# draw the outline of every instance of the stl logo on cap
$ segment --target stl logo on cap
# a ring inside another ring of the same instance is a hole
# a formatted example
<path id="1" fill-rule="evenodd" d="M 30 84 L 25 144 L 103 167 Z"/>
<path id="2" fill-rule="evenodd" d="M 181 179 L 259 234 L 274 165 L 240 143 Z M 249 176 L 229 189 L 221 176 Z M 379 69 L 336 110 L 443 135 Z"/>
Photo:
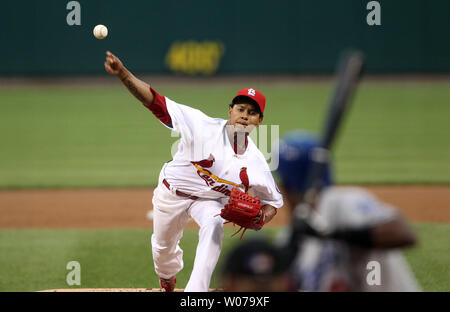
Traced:
<path id="1" fill-rule="evenodd" d="M 241 89 L 235 97 L 233 98 L 232 103 L 235 103 L 235 101 L 238 97 L 245 96 L 243 97 L 248 97 L 253 100 L 257 103 L 260 109 L 261 113 L 264 113 L 265 105 L 266 100 L 263 94 L 257 90 L 253 88 L 247 88 L 245 89 Z"/>

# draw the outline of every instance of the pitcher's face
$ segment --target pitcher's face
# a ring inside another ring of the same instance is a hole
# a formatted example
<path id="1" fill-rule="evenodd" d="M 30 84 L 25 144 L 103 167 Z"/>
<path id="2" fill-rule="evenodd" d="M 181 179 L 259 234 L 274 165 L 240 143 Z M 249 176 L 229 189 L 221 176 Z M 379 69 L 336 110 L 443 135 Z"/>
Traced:
<path id="1" fill-rule="evenodd" d="M 260 114 L 258 108 L 253 104 L 249 104 L 243 103 L 241 104 L 234 104 L 234 106 L 229 108 L 228 116 L 229 116 L 228 124 L 234 127 L 236 131 L 241 132 L 245 132 L 250 133 L 254 128 L 262 123 L 263 118 Z"/>

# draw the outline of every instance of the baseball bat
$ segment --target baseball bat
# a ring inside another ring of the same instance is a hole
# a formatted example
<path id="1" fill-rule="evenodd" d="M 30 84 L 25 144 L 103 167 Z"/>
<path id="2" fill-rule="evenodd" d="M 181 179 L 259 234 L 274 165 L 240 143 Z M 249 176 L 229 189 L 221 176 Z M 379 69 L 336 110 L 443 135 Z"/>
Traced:
<path id="1" fill-rule="evenodd" d="M 348 109 L 357 86 L 362 74 L 365 61 L 363 54 L 359 51 L 350 50 L 342 53 L 337 64 L 335 76 L 335 82 L 334 91 L 330 99 L 328 109 L 324 121 L 322 133 L 320 139 L 319 147 L 313 150 L 312 161 L 312 165 L 309 171 L 306 184 L 306 190 L 301 199 L 299 204 L 295 207 L 291 226 L 289 236 L 287 241 L 289 254 L 293 257 L 298 253 L 299 242 L 305 229 L 304 230 L 305 219 L 309 219 L 322 185 L 321 186 L 323 172 L 330 156 L 330 152 L 336 137 L 344 115 Z M 315 226 L 320 229 L 321 224 L 316 222 Z"/>
<path id="2" fill-rule="evenodd" d="M 358 83 L 361 77 L 364 63 L 364 57 L 361 52 L 349 50 L 342 53 L 337 65 L 334 91 L 331 98 L 324 122 L 319 147 L 313 151 L 312 159 L 312 163 L 307 180 L 306 187 L 306 191 L 303 197 L 303 202 L 312 206 L 316 196 L 321 187 L 322 176 L 325 165 L 327 164 L 331 149 L 337 135 L 339 127 L 342 123 L 342 119 L 350 104 Z"/>

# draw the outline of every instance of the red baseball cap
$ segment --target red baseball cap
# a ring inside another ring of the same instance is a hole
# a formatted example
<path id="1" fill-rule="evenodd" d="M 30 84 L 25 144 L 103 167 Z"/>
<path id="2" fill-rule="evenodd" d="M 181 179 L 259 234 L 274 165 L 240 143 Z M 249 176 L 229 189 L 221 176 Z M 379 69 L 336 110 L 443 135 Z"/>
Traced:
<path id="1" fill-rule="evenodd" d="M 232 103 L 234 103 L 236 99 L 237 98 L 242 96 L 247 97 L 251 99 L 257 103 L 261 111 L 261 113 L 264 113 L 265 105 L 266 101 L 265 97 L 262 93 L 257 90 L 253 88 L 246 88 L 248 89 L 243 89 L 239 91 L 237 95 L 233 98 Z"/>

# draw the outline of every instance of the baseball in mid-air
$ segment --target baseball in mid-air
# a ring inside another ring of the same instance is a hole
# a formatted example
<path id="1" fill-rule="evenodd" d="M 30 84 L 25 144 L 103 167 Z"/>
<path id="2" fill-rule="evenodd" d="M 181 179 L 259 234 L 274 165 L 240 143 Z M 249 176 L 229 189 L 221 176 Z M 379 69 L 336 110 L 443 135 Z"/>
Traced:
<path id="1" fill-rule="evenodd" d="M 96 26 L 95 26 L 93 30 L 93 32 L 94 36 L 98 39 L 104 39 L 108 34 L 108 30 L 106 26 L 100 24 Z"/>

